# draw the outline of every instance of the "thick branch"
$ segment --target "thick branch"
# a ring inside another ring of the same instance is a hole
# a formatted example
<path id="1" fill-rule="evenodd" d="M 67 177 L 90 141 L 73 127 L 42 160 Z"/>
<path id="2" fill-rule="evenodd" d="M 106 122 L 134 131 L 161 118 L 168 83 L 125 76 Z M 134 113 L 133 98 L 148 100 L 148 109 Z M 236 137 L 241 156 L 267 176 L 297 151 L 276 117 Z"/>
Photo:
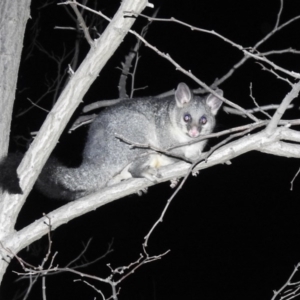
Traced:
<path id="1" fill-rule="evenodd" d="M 30 0 L 21 0 L 17 1 L 5 0 L 0 0 L 0 13 L 1 17 L 0 36 L 1 45 L 0 58 L 0 76 L 1 80 L 0 85 L 0 105 L 1 109 L 0 128 L 0 159 L 7 154 L 9 142 L 10 128 L 13 106 L 15 98 L 16 86 L 23 43 L 24 34 L 27 22 L 30 12 Z"/>
<path id="2" fill-rule="evenodd" d="M 85 197 L 76 201 L 68 203 L 38 220 L 16 233 L 6 237 L 2 242 L 5 247 L 16 253 L 42 236 L 48 233 L 49 228 L 45 223 L 50 217 L 53 230 L 61 225 L 79 216 L 120 198 L 124 197 L 137 191 L 153 185 L 154 184 L 146 179 L 131 179 L 114 186 L 106 188 L 94 194 Z M 288 139 L 292 141 L 297 141 L 300 137 L 296 132 L 288 128 L 279 127 L 272 136 L 268 136 L 264 130 L 255 134 L 245 136 L 238 140 L 232 142 L 215 151 L 206 161 L 202 161 L 193 171 L 204 169 L 219 164 L 223 164 L 232 159 L 247 152 L 255 150 L 282 156 L 300 158 L 300 145 L 291 144 L 280 142 L 281 139 Z M 161 169 L 160 173 L 162 177 L 159 182 L 167 181 L 175 177 L 183 177 L 190 168 L 190 164 L 184 162 L 180 162 Z M 3 258 L 5 254 L 4 249 L 0 249 Z"/>
<path id="3" fill-rule="evenodd" d="M 276 111 L 272 118 L 270 123 L 269 124 L 266 129 L 266 132 L 270 135 L 274 132 L 276 128 L 284 113 L 292 101 L 297 97 L 298 97 L 300 89 L 300 81 L 297 82 L 299 83 L 294 84 L 292 89 L 285 97 Z"/>

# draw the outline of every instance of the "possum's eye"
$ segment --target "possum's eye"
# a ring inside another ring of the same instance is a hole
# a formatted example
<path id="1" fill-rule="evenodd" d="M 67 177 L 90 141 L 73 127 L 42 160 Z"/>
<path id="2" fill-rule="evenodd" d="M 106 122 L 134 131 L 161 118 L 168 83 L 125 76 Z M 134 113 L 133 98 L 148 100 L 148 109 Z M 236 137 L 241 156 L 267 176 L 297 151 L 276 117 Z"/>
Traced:
<path id="1" fill-rule="evenodd" d="M 192 118 L 190 114 L 188 113 L 186 113 L 183 117 L 184 121 L 187 123 L 191 122 Z"/>
<path id="2" fill-rule="evenodd" d="M 202 116 L 199 121 L 199 123 L 203 125 L 207 123 L 207 119 L 206 116 Z"/>

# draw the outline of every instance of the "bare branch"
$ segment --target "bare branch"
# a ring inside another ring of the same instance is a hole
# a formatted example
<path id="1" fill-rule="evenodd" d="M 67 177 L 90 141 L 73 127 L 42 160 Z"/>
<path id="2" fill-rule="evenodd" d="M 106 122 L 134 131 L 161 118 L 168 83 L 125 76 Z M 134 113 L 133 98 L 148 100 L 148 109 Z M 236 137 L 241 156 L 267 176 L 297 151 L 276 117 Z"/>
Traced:
<path id="1" fill-rule="evenodd" d="M 263 111 L 274 110 L 278 108 L 279 106 L 280 105 L 271 104 L 269 105 L 261 106 L 256 108 L 250 109 L 245 109 L 250 113 L 254 113 Z M 226 113 L 232 113 L 230 114 L 240 115 L 244 116 L 244 114 L 240 111 L 227 106 L 224 106 L 223 109 Z M 290 109 L 294 107 L 294 106 L 295 105 L 291 104 L 286 108 L 289 109 Z"/>
<path id="2" fill-rule="evenodd" d="M 300 19 L 300 15 L 297 16 L 291 19 L 279 26 L 278 25 L 278 18 L 276 24 L 273 30 L 263 39 L 255 45 L 255 49 L 256 49 L 263 43 L 268 39 L 275 33 L 279 31 L 285 27 L 296 21 Z M 281 12 L 280 13 L 281 15 Z"/>
<path id="3" fill-rule="evenodd" d="M 78 9 L 76 0 L 73 0 L 73 1 L 70 5 L 74 11 L 77 17 L 78 22 L 84 33 L 86 39 L 92 48 L 96 47 L 95 46 L 95 44 L 91 37 L 89 33 L 89 29 L 86 24 L 79 10 Z"/>
<path id="4" fill-rule="evenodd" d="M 300 282 L 292 282 L 300 266 L 299 262 L 296 267 L 294 269 L 292 273 L 285 284 L 277 291 L 274 291 L 274 294 L 271 300 L 290 300 L 300 295 Z"/>
<path id="5" fill-rule="evenodd" d="M 257 64 L 259 64 L 262 68 L 263 71 L 265 71 L 269 72 L 275 76 L 276 78 L 281 80 L 287 83 L 288 83 L 292 88 L 293 84 L 290 80 L 279 75 L 275 70 L 267 68 L 267 67 L 262 64 L 257 62 Z"/>
<path id="6" fill-rule="evenodd" d="M 101 100 L 85 106 L 83 109 L 83 112 L 88 112 L 92 110 L 98 109 L 100 108 L 114 105 L 120 102 L 121 101 L 125 100 L 125 98 L 121 98 L 123 99 L 106 100 Z"/>
<path id="7" fill-rule="evenodd" d="M 283 0 L 281 0 L 281 4 L 274 29 L 261 40 L 257 42 L 255 46 L 251 48 L 245 49 L 245 47 L 234 42 L 218 33 L 213 30 L 208 30 L 196 27 L 172 17 L 168 19 L 162 18 L 155 18 L 142 14 L 135 14 L 137 12 L 129 11 L 125 13 L 129 15 L 141 16 L 151 21 L 166 22 L 174 22 L 189 28 L 194 31 L 197 31 L 210 34 L 216 36 L 232 46 L 244 52 L 244 57 L 230 69 L 230 71 L 225 74 L 222 78 L 217 80 L 212 87 L 215 87 L 221 84 L 233 74 L 233 72 L 245 63 L 249 57 L 252 57 L 258 59 L 258 57 L 250 54 L 256 51 L 258 47 L 268 40 L 272 36 L 279 31 L 285 27 L 299 19 L 300 19 L 300 16 L 297 16 L 289 20 L 280 26 L 279 25 L 281 15 L 283 7 Z M 283 73 L 285 69 L 281 68 L 275 64 L 266 59 L 264 61 L 271 65 L 275 68 L 281 70 Z M 300 78 L 299 74 L 292 72 L 287 73 L 293 77 Z"/>
<path id="8" fill-rule="evenodd" d="M 110 22 L 113 20 L 111 19 L 105 15 L 100 11 L 96 11 L 88 7 L 77 2 L 74 3 L 73 0 L 71 1 L 69 1 L 58 3 L 58 5 L 67 5 L 76 4 L 76 5 L 81 7 L 86 10 L 94 13 L 101 16 L 103 18 L 109 22 Z"/>
<path id="9" fill-rule="evenodd" d="M 290 53 L 295 54 L 300 54 L 300 50 L 298 50 L 291 48 L 287 48 L 289 49 L 276 50 L 272 50 L 264 52 L 259 53 L 264 56 L 280 54 Z"/>
<path id="10" fill-rule="evenodd" d="M 139 16 L 143 17 L 149 20 L 149 21 L 166 22 L 172 22 L 177 23 L 186 27 L 187 27 L 193 31 L 197 31 L 207 33 L 218 37 L 228 43 L 232 46 L 240 50 L 242 50 L 245 48 L 244 47 L 234 42 L 218 33 L 213 30 L 201 29 L 203 28 L 196 27 L 172 17 L 168 19 L 162 18 L 158 18 L 152 17 L 142 14 L 137 14 L 136 12 L 132 11 L 126 11 L 124 12 L 127 16 L 131 16 L 132 15 L 136 17 Z"/>
<path id="11" fill-rule="evenodd" d="M 292 191 L 293 189 L 293 185 L 295 180 L 298 176 L 300 172 L 300 168 L 299 168 L 292 180 L 291 182 L 291 186 L 290 190 Z"/>
<path id="12" fill-rule="evenodd" d="M 282 12 L 283 8 L 283 0 L 280 0 L 280 7 L 277 17 L 276 23 L 274 29 L 277 29 L 279 25 Z"/>
<path id="13" fill-rule="evenodd" d="M 272 118 L 270 123 L 269 124 L 266 129 L 267 134 L 270 135 L 274 133 L 277 126 L 284 113 L 292 101 L 297 97 L 298 97 L 300 89 L 300 81 L 297 81 L 299 82 L 294 84 L 292 89 L 285 97 L 276 111 Z"/>
<path id="14" fill-rule="evenodd" d="M 271 117 L 268 113 L 261 109 L 257 102 L 256 101 L 253 95 L 252 90 L 252 83 L 250 83 L 250 96 L 256 106 L 258 110 L 266 116 L 267 116 L 267 118 L 271 119 Z"/>

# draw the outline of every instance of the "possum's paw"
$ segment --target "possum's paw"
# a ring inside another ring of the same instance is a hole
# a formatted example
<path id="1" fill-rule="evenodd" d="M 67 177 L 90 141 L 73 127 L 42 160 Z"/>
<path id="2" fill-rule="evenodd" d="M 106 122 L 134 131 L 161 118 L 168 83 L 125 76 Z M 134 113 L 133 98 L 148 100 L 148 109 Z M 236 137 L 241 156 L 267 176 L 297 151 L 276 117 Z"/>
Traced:
<path id="1" fill-rule="evenodd" d="M 151 181 L 155 183 L 156 183 L 159 178 L 161 178 L 161 174 L 159 173 L 158 169 L 148 166 L 150 167 L 145 168 L 142 173 L 141 172 L 142 177 L 146 178 Z"/>
<path id="2" fill-rule="evenodd" d="M 149 188 L 144 188 L 140 190 L 139 190 L 136 192 L 138 196 L 142 196 L 142 195 L 147 193 L 148 189 Z"/>
<path id="3" fill-rule="evenodd" d="M 197 171 L 192 171 L 192 176 L 197 177 L 199 175 L 200 171 L 199 170 Z"/>
<path id="4" fill-rule="evenodd" d="M 170 186 L 172 189 L 176 187 L 178 185 L 180 178 L 174 178 L 170 180 Z"/>

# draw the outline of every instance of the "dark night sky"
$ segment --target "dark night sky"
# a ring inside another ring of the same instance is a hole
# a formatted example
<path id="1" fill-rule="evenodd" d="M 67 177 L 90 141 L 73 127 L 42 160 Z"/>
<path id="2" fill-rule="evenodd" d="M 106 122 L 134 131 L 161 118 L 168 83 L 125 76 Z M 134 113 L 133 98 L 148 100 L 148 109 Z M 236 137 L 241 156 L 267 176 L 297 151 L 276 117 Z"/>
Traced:
<path id="1" fill-rule="evenodd" d="M 161 260 L 143 266 L 122 283 L 119 299 L 241 299 L 272 299 L 273 291 L 281 287 L 300 260 L 300 217 L 299 178 L 295 181 L 294 190 L 290 192 L 290 182 L 300 166 L 300 161 L 253 152 L 234 159 L 231 166 L 220 165 L 202 171 L 197 178 L 191 178 L 173 201 L 164 219 L 150 239 L 149 253 L 155 256 L 171 248 L 170 253 Z M 102 261 L 81 271 L 104 277 L 109 275 L 108 263 L 115 267 L 128 264 L 137 259 L 142 249 L 143 238 L 160 215 L 165 204 L 172 191 L 167 183 L 150 188 L 147 195 L 140 197 L 134 195 L 114 202 L 64 225 L 53 233 L 53 249 L 59 252 L 56 263 L 62 266 L 78 255 L 82 248 L 82 243 L 94 237 L 86 256 L 90 260 L 102 255 L 112 238 L 114 252 Z M 280 0 L 231 0 L 198 0 L 151 1 L 160 9 L 158 17 L 173 17 L 202 28 L 213 30 L 246 47 L 252 46 L 273 28 L 280 4 Z M 237 50 L 215 37 L 189 30 L 173 23 L 153 23 L 146 38 L 152 44 L 164 52 L 168 53 L 183 67 L 190 70 L 203 81 L 209 84 L 226 73 L 243 56 Z M 253 108 L 253 103 L 249 96 L 249 84 L 253 83 L 253 92 L 259 104 L 278 104 L 289 90 L 288 85 L 278 80 L 269 73 L 261 71 L 261 66 L 250 60 L 220 87 L 227 98 L 246 108 Z M 28 22 L 28 30 L 24 45 L 24 58 L 28 53 L 31 43 L 33 21 L 40 17 L 38 42 L 51 52 L 57 55 L 74 47 L 75 32 L 54 30 L 53 26 L 74 26 L 63 7 L 53 4 L 38 10 L 41 1 L 35 0 L 32 6 L 32 20 Z M 144 47 L 140 50 L 142 55 L 136 77 L 136 86 L 149 86 L 136 96 L 154 95 L 174 88 L 181 80 L 196 88 L 196 84 L 179 72 L 168 62 L 149 49 Z M 36 99 L 46 90 L 45 82 L 56 77 L 55 64 L 35 48 L 30 58 L 21 65 L 15 114 L 30 105 L 25 98 Z M 113 99 L 118 97 L 117 85 L 121 73 L 117 68 L 136 40 L 129 35 L 104 69 L 84 99 L 85 104 L 102 99 Z M 47 279 L 47 299 L 102 299 L 92 289 L 79 282 L 72 282 L 79 277 L 71 274 L 61 274 Z M 18 229 L 64 203 L 47 199 L 33 191 L 19 218 Z M 54 154 L 68 162 L 79 159 L 84 142 L 87 128 L 82 128 L 72 134 L 64 133 Z M 299 34 L 300 24 L 299 20 L 271 39 L 261 47 L 262 51 L 292 47 L 300 50 Z M 36 108 L 26 115 L 13 120 L 12 135 L 29 137 L 29 132 L 38 130 L 46 114 Z M 25 289 L 26 282 L 12 282 L 17 276 L 9 274 L 5 278 L 0 300 L 12 299 L 16 291 Z M 21 255 L 33 263 L 40 263 L 47 244 L 44 238 L 32 246 L 31 251 L 22 251 Z M 248 123 L 246 119 L 220 112 L 217 131 Z M 272 56 L 275 62 L 291 70 L 300 71 L 299 56 L 289 54 L 282 56 Z M 282 22 L 300 14 L 300 2 L 296 0 L 286 0 L 282 16 Z M 98 1 L 98 8 L 111 17 L 121 1 Z M 41 281 L 35 288 L 30 299 L 41 299 Z M 39 104 L 50 108 L 52 99 L 50 94 Z M 299 116 L 299 109 L 288 113 L 285 117 L 295 118 Z M 89 48 L 83 40 L 81 50 L 81 59 Z M 92 281 L 109 296 L 110 290 L 105 286 Z M 25 150 L 13 140 L 10 148 Z M 145 20 L 139 20 L 135 28 L 138 32 Z M 10 270 L 20 269 L 16 263 L 12 263 Z M 147 8 L 144 13 L 151 14 L 151 9 Z M 299 98 L 295 102 L 299 108 Z"/>

